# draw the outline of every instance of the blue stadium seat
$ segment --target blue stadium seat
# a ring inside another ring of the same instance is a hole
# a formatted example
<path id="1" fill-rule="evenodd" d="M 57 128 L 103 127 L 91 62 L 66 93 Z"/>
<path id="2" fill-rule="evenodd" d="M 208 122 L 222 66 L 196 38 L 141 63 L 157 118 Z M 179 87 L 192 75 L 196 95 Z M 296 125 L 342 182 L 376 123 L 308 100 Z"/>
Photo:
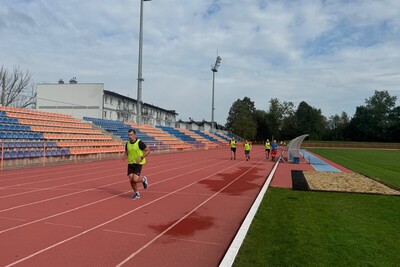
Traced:
<path id="1" fill-rule="evenodd" d="M 61 149 L 61 155 L 63 156 L 70 155 L 70 154 L 69 150 L 65 149 Z"/>
<path id="2" fill-rule="evenodd" d="M 19 150 L 18 152 L 17 150 L 17 158 L 24 158 L 24 151 Z"/>
<path id="3" fill-rule="evenodd" d="M 43 150 L 37 150 L 35 151 L 36 157 L 43 157 L 44 153 Z"/>
<path id="4" fill-rule="evenodd" d="M 4 154 L 4 159 L 8 159 L 12 158 L 11 151 L 5 151 Z"/>

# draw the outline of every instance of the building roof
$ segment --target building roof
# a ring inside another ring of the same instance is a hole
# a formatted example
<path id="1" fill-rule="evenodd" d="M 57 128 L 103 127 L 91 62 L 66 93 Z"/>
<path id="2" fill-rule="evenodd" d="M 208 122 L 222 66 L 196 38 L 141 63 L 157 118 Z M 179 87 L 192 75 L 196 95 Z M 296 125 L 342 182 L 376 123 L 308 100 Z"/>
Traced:
<path id="1" fill-rule="evenodd" d="M 133 102 L 137 103 L 137 100 L 130 97 L 125 96 L 115 92 L 107 90 L 104 90 L 104 94 L 114 96 L 123 99 Z M 178 115 L 175 110 L 168 110 L 152 105 L 147 103 L 143 103 L 144 106 L 150 107 L 152 108 L 161 110 L 167 113 L 173 114 L 174 115 Z"/>

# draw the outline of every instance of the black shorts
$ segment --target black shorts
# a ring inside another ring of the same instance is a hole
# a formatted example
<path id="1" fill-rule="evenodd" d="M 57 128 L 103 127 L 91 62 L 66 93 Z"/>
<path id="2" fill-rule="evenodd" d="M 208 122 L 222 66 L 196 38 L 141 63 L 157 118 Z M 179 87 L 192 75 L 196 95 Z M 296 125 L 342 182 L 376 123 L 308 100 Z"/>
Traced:
<path id="1" fill-rule="evenodd" d="M 232 153 L 233 152 L 236 152 L 236 148 L 231 148 Z"/>
<path id="2" fill-rule="evenodd" d="M 266 152 L 270 152 L 270 149 L 265 149 Z"/>
<path id="3" fill-rule="evenodd" d="M 244 151 L 246 155 L 250 154 L 250 150 L 246 150 Z"/>
<path id="4" fill-rule="evenodd" d="M 142 169 L 142 165 L 138 164 L 128 164 L 127 174 L 128 176 L 133 173 L 134 174 L 140 176 L 141 171 Z"/>

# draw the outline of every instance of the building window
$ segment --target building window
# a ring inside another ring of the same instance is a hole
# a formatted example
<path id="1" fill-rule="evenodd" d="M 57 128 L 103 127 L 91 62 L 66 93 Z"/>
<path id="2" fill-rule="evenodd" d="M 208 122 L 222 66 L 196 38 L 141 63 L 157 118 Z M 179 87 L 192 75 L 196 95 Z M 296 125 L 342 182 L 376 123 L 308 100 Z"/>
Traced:
<path id="1" fill-rule="evenodd" d="M 107 118 L 107 111 L 104 111 L 104 118 Z"/>
<path id="2" fill-rule="evenodd" d="M 110 98 L 110 104 L 112 104 L 112 100 L 113 100 L 111 96 Z"/>
<path id="3" fill-rule="evenodd" d="M 108 101 L 108 96 L 105 96 L 105 102 L 107 105 Z"/>

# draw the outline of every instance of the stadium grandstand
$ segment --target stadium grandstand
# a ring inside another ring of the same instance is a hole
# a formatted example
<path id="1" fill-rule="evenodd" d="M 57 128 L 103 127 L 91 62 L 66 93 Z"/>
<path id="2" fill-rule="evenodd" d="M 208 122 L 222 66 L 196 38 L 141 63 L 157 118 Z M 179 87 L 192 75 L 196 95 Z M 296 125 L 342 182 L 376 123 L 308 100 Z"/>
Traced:
<path id="1" fill-rule="evenodd" d="M 124 153 L 124 145 L 127 140 L 127 131 L 133 127 L 137 132 L 137 137 L 149 145 L 153 152 L 167 152 L 214 148 L 223 146 L 227 146 L 230 135 L 222 133 L 212 133 L 160 125 L 138 125 L 132 122 L 86 117 L 79 119 L 67 114 L 9 107 L 0 107 L 0 156 L 1 170 L 28 166 L 66 163 L 87 160 L 95 160 L 119 157 Z"/>

